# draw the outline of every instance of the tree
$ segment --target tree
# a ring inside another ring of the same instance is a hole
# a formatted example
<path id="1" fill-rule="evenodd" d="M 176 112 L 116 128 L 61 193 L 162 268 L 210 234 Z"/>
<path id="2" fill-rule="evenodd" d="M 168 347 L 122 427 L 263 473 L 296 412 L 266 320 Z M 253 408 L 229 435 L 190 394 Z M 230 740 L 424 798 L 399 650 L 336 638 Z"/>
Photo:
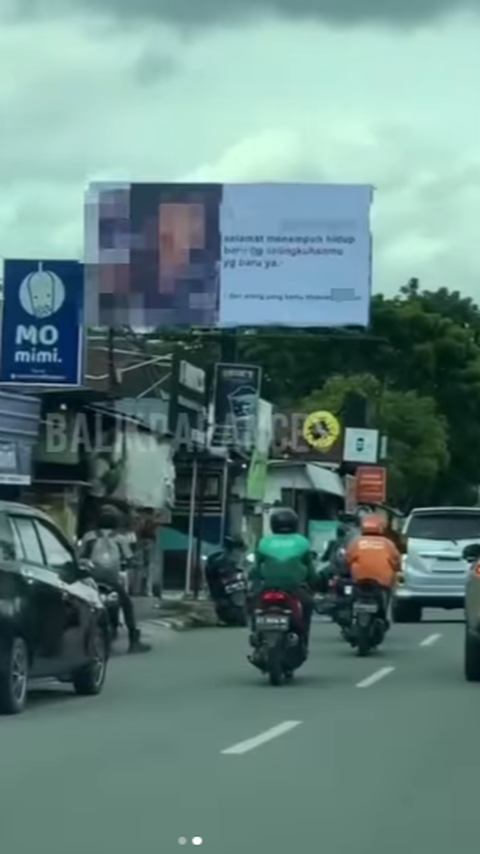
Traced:
<path id="1" fill-rule="evenodd" d="M 430 503 L 434 498 L 439 479 L 448 467 L 449 461 L 447 423 L 437 411 L 433 398 L 420 396 L 414 391 L 402 392 L 388 389 L 374 376 L 367 374 L 336 375 L 330 378 L 323 387 L 298 404 L 301 411 L 313 411 L 317 409 L 328 409 L 340 415 L 346 394 L 353 391 L 363 394 L 370 403 L 371 425 L 388 436 L 388 474 L 389 496 L 396 505 L 406 508 L 415 505 Z"/>

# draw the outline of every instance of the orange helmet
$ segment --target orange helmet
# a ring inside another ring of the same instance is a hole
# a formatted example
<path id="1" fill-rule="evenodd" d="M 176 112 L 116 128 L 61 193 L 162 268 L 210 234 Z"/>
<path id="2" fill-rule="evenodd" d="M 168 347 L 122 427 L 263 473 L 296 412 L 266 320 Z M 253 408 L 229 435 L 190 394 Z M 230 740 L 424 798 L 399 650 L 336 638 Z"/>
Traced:
<path id="1" fill-rule="evenodd" d="M 367 536 L 375 535 L 380 536 L 384 535 L 386 525 L 384 519 L 379 515 L 370 514 L 364 517 L 361 522 L 361 531 L 362 535 Z"/>

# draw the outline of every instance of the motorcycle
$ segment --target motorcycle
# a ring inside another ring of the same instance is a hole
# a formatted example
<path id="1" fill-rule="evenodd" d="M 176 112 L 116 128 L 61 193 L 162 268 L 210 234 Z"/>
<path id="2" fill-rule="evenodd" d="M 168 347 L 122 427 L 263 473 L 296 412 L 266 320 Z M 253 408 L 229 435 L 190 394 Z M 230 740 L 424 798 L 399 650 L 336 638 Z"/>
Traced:
<path id="1" fill-rule="evenodd" d="M 253 665 L 269 676 L 270 685 L 278 686 L 292 678 L 294 672 L 306 661 L 307 653 L 302 627 L 303 618 L 302 605 L 297 598 L 283 591 L 267 590 L 260 594 L 254 613 L 254 629 L 250 641 L 254 650 L 249 659 Z"/>
<path id="2" fill-rule="evenodd" d="M 216 590 L 213 600 L 216 613 L 219 620 L 227 625 L 245 627 L 247 624 L 247 585 L 244 573 L 240 571 L 222 574 L 220 578 L 219 590 Z"/>
<path id="3" fill-rule="evenodd" d="M 116 641 L 120 625 L 120 603 L 118 593 L 110 589 L 108 585 L 101 582 L 97 582 L 97 586 L 102 601 L 107 613 L 109 633 L 110 642 Z"/>
<path id="4" fill-rule="evenodd" d="M 343 638 L 348 640 L 348 632 L 352 625 L 352 603 L 353 585 L 351 579 L 344 577 L 338 576 L 331 580 L 331 585 L 332 595 L 334 602 L 331 613 L 332 619 L 339 627 Z"/>
<path id="5" fill-rule="evenodd" d="M 373 580 L 366 580 L 352 584 L 351 601 L 351 625 L 345 629 L 346 638 L 361 657 L 365 657 L 382 643 L 388 627 L 385 611 L 384 592 L 381 586 Z"/>

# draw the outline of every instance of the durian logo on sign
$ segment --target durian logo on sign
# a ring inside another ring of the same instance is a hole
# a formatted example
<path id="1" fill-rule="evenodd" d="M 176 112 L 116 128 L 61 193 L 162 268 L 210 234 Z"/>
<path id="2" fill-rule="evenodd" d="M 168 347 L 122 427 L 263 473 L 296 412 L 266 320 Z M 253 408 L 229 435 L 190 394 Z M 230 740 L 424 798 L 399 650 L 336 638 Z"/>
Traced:
<path id="1" fill-rule="evenodd" d="M 60 310 L 65 300 L 65 288 L 60 278 L 51 271 L 43 269 L 43 265 L 39 263 L 38 270 L 28 275 L 22 280 L 19 290 L 19 300 L 23 310 L 37 320 L 49 318 Z M 59 356 L 57 347 L 59 332 L 56 326 L 52 324 L 48 324 L 41 326 L 19 324 L 16 328 L 15 339 L 16 350 L 14 357 L 15 363 L 32 364 L 54 364 L 59 365 L 63 362 Z"/>

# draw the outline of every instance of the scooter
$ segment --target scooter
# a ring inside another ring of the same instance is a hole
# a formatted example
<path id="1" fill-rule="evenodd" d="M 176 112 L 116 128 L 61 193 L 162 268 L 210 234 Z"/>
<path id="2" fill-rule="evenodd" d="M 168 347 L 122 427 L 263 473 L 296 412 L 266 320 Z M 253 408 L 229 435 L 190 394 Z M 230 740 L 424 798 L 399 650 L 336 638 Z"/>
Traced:
<path id="1" fill-rule="evenodd" d="M 219 620 L 227 625 L 245 627 L 247 624 L 247 586 L 245 577 L 243 572 L 239 570 L 235 572 L 222 574 L 217 595 L 213 600 L 216 613 Z"/>
<path id="2" fill-rule="evenodd" d="M 120 624 L 120 603 L 118 593 L 115 591 L 111 590 L 107 584 L 101 582 L 97 582 L 97 586 L 103 603 L 107 613 L 108 620 L 109 636 L 110 642 L 117 640 Z"/>
<path id="3" fill-rule="evenodd" d="M 280 590 L 265 590 L 260 595 L 254 614 L 254 628 L 250 640 L 253 651 L 249 658 L 253 665 L 269 676 L 270 685 L 279 686 L 284 682 L 291 680 L 295 671 L 303 664 L 307 656 L 306 644 L 302 627 L 303 617 L 302 605 L 295 596 Z"/>
<path id="4" fill-rule="evenodd" d="M 383 642 L 388 626 L 383 598 L 383 591 L 380 585 L 374 581 L 367 580 L 357 582 L 353 585 L 351 603 L 351 625 L 345 628 L 345 637 L 361 658 L 367 656 Z"/>

